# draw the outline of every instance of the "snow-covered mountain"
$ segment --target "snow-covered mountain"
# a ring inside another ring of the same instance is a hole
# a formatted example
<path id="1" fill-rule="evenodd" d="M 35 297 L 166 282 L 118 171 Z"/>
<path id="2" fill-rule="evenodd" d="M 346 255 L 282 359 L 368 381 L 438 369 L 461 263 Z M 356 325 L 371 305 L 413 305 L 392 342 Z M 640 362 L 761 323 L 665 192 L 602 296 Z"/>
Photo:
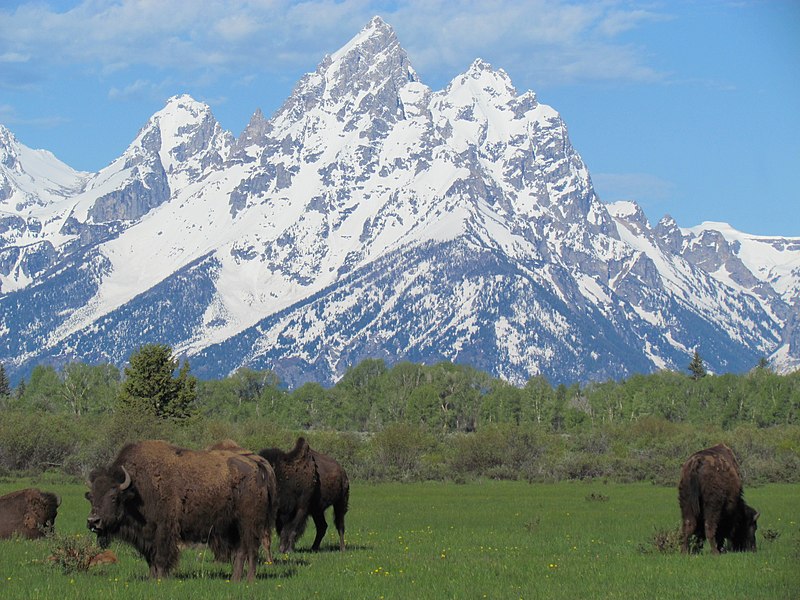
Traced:
<path id="1" fill-rule="evenodd" d="M 46 152 L 29 150 L 0 126 L 0 358 L 12 374 L 22 375 L 37 362 L 106 361 L 122 364 L 142 343 L 165 342 L 190 359 L 195 374 L 220 377 L 242 366 L 273 369 L 291 385 L 314 379 L 328 384 L 366 357 L 431 362 L 443 359 L 466 362 L 519 383 L 538 373 L 558 382 L 608 378 L 665 368 L 685 369 L 696 347 L 712 371 L 743 371 L 767 355 L 780 370 L 800 366 L 800 239 L 754 237 L 714 223 L 682 230 L 668 216 L 653 228 L 634 203 L 602 204 L 557 112 L 530 92 L 518 93 L 507 74 L 478 59 L 442 91 L 429 90 L 419 79 L 390 26 L 376 17 L 344 47 L 323 59 L 316 71 L 302 78 L 281 108 L 269 120 L 258 110 L 238 140 L 220 127 L 207 106 L 185 95 L 172 98 L 144 126 L 124 154 L 98 173 L 77 173 Z"/>

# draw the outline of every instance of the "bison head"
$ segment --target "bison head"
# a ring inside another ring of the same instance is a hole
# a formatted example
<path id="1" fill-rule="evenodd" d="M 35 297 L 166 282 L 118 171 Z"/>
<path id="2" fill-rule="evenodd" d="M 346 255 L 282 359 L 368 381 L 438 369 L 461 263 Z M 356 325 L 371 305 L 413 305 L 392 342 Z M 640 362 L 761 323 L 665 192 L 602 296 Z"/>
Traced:
<path id="1" fill-rule="evenodd" d="M 87 521 L 87 527 L 98 536 L 98 541 L 102 547 L 108 544 L 111 534 L 117 531 L 122 524 L 125 516 L 125 503 L 135 494 L 131 488 L 131 477 L 123 466 L 115 468 L 97 470 L 92 472 L 89 483 L 90 491 L 86 493 L 86 498 L 91 504 L 91 509 Z"/>
<path id="2" fill-rule="evenodd" d="M 751 507 L 745 504 L 741 516 L 734 525 L 731 534 L 731 546 L 733 551 L 756 551 L 756 542 L 757 520 L 760 513 Z"/>

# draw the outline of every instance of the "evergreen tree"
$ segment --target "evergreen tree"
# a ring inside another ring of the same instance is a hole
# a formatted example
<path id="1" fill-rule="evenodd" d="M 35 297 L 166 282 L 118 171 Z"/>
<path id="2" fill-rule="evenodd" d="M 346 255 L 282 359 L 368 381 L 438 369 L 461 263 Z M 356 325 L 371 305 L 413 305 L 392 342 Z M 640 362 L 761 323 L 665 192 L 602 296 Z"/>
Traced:
<path id="1" fill-rule="evenodd" d="M 189 363 L 185 360 L 177 375 L 179 360 L 173 356 L 172 349 L 166 344 L 149 344 L 142 347 L 130 357 L 130 364 L 125 369 L 125 380 L 122 385 L 118 397 L 118 404 L 122 409 L 148 413 L 162 419 L 183 419 L 191 415 L 197 399 L 197 379 L 189 374 Z"/>
<path id="2" fill-rule="evenodd" d="M 697 350 L 695 350 L 692 360 L 688 366 L 692 379 L 697 380 L 706 376 L 707 373 L 703 362 Z"/>
<path id="3" fill-rule="evenodd" d="M 7 375 L 4 364 L 0 362 L 0 398 L 8 398 L 11 394 L 10 380 Z"/>

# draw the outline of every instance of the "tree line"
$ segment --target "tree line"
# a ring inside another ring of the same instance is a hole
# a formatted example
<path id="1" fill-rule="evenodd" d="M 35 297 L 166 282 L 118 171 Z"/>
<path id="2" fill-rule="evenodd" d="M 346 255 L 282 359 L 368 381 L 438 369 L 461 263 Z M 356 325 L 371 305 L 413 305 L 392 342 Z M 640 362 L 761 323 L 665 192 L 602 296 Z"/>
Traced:
<path id="1" fill-rule="evenodd" d="M 519 387 L 467 366 L 445 362 L 430 366 L 404 362 L 389 367 L 382 360 L 368 359 L 351 368 L 329 389 L 313 382 L 288 390 L 274 372 L 243 368 L 222 380 L 196 380 L 187 361 L 180 361 L 169 346 L 154 344 L 139 348 L 123 371 L 111 365 L 68 364 L 60 369 L 45 365 L 35 366 L 29 378 L 12 388 L 0 367 L 0 475 L 54 470 L 80 477 L 96 465 L 109 462 L 125 442 L 156 437 L 189 447 L 201 447 L 229 437 L 252 449 L 274 446 L 289 449 L 298 435 L 306 435 L 313 447 L 337 457 L 356 479 L 459 479 L 475 477 L 514 478 L 542 481 L 603 477 L 623 481 L 650 480 L 669 484 L 690 452 L 725 441 L 739 453 L 749 481 L 797 481 L 800 476 L 800 373 L 777 375 L 763 361 L 747 374 L 708 375 L 695 355 L 687 374 L 671 371 L 632 376 L 624 380 L 553 386 L 543 376 L 534 376 Z"/>
<path id="2" fill-rule="evenodd" d="M 251 418 L 269 418 L 279 426 L 303 430 L 328 429 L 374 433 L 393 423 L 407 423 L 435 432 L 471 432 L 491 424 L 536 424 L 555 432 L 567 432 L 599 425 L 631 422 L 651 415 L 674 423 L 713 424 L 729 429 L 741 423 L 762 427 L 800 423 L 800 371 L 782 376 L 771 371 L 764 361 L 745 374 L 707 375 L 697 352 L 688 366 L 689 374 L 671 371 L 634 375 L 624 380 L 553 386 L 542 376 L 533 376 L 521 387 L 465 365 L 442 362 L 431 366 L 405 362 L 389 367 L 381 359 L 368 359 L 351 368 L 330 389 L 312 381 L 289 391 L 274 372 L 242 368 L 224 379 L 201 381 L 192 376 L 188 361 L 179 362 L 168 345 L 150 343 L 133 354 L 123 372 L 113 365 L 67 364 L 59 370 L 46 364 L 35 367 L 28 379 L 12 389 L 0 364 L 0 408 L 7 410 L 37 410 L 74 415 L 149 412 L 160 418 L 181 419 L 192 416 L 237 422 Z"/>

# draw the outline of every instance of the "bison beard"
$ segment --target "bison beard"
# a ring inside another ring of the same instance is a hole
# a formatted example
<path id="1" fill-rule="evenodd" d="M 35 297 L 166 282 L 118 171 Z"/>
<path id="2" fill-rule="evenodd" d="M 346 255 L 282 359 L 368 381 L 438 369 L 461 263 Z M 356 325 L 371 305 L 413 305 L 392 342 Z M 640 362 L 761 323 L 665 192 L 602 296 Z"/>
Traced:
<path id="1" fill-rule="evenodd" d="M 269 467 L 229 450 L 194 451 L 177 447 L 162 441 L 152 440 L 126 445 L 110 466 L 93 471 L 90 477 L 90 491 L 85 495 L 92 505 L 86 526 L 98 535 L 101 544 L 118 537 L 137 548 L 149 565 L 151 578 L 166 577 L 179 561 L 179 542 L 207 543 L 218 560 L 233 560 L 233 580 L 241 580 L 246 559 L 248 566 L 248 580 L 254 579 L 258 547 L 270 524 L 271 490 L 274 494 L 274 474 Z"/>
<path id="2" fill-rule="evenodd" d="M 54 525 L 61 499 L 55 494 L 34 488 L 25 488 L 0 497 L 0 539 L 10 537 L 16 534 L 31 539 L 43 537 L 46 530 Z"/>
<path id="3" fill-rule="evenodd" d="M 682 516 L 682 552 L 686 553 L 689 549 L 689 538 L 694 534 L 701 542 L 707 538 L 712 545 L 712 553 L 717 554 L 723 549 L 726 539 L 730 541 L 732 551 L 755 551 L 758 513 L 744 502 L 741 478 L 738 464 L 732 450 L 723 444 L 694 453 L 683 465 L 679 486 L 679 500 Z"/>

